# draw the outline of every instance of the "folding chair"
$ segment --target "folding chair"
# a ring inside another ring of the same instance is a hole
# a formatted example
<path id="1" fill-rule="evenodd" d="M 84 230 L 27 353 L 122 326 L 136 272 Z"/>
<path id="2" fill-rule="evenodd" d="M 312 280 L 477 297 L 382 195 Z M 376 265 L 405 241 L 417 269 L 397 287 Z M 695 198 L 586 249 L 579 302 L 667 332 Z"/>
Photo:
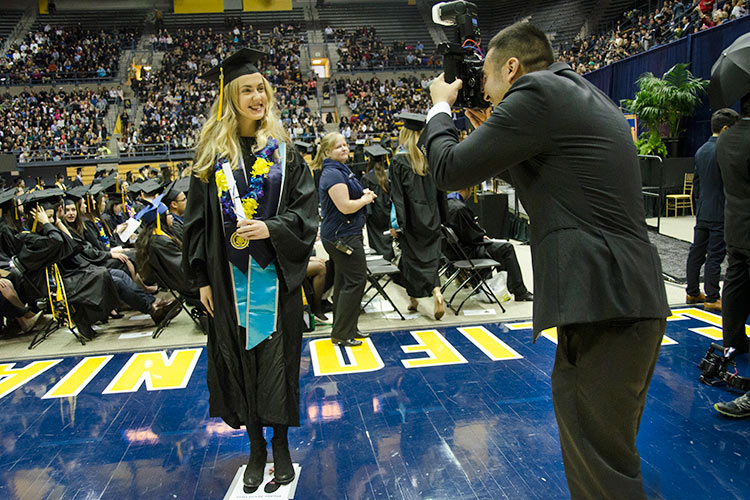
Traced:
<path id="1" fill-rule="evenodd" d="M 390 283 L 395 275 L 399 273 L 399 269 L 381 256 L 377 259 L 372 259 L 367 261 L 367 278 L 370 285 L 365 291 L 363 296 L 374 288 L 377 292 L 362 306 L 362 311 L 378 294 L 389 302 L 402 320 L 406 319 L 392 300 L 385 291 L 385 287 Z M 380 282 L 381 280 L 386 280 L 382 285 Z"/>
<path id="2" fill-rule="evenodd" d="M 167 290 L 175 299 L 179 305 L 173 306 L 182 308 L 193 321 L 198 328 L 202 331 L 205 336 L 208 332 L 207 324 L 203 324 L 208 316 L 200 302 L 185 296 L 165 285 L 165 281 L 156 267 L 152 266 L 151 270 L 156 283 L 160 289 Z M 152 334 L 152 338 L 157 338 L 176 315 L 167 314 L 163 321 L 157 327 Z M 192 309 L 188 309 L 189 305 Z"/>
<path id="3" fill-rule="evenodd" d="M 471 259 L 466 253 L 460 243 L 454 231 L 449 227 L 443 225 L 441 226 L 444 237 L 449 249 L 454 255 L 458 256 L 458 260 L 450 260 L 450 266 L 455 270 L 441 288 L 442 292 L 463 273 L 465 277 L 451 297 L 446 303 L 457 316 L 467 300 L 478 291 L 481 290 L 494 300 L 504 313 L 506 312 L 502 304 L 495 295 L 491 288 L 486 282 L 482 274 L 488 270 L 492 271 L 501 267 L 500 263 L 492 259 Z M 461 290 L 472 281 L 476 283 L 469 294 L 462 301 L 457 308 L 453 308 L 453 301 Z"/>

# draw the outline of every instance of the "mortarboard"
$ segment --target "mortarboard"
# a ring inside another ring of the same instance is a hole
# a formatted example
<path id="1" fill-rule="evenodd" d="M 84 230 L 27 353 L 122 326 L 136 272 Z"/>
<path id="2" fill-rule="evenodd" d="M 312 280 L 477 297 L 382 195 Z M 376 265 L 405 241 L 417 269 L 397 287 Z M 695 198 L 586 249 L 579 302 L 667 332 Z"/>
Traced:
<path id="1" fill-rule="evenodd" d="M 179 191 L 175 189 L 176 180 L 169 183 L 165 188 L 161 196 L 164 201 L 164 203 L 168 204 L 175 199 L 179 195 Z"/>
<path id="2" fill-rule="evenodd" d="M 15 199 L 15 195 L 16 189 L 14 188 L 10 188 L 0 193 L 0 206 L 1 206 Z"/>
<path id="3" fill-rule="evenodd" d="M 142 188 L 142 182 L 134 182 L 129 185 L 128 189 L 128 193 L 136 194 L 137 193 L 141 192 Z"/>
<path id="4" fill-rule="evenodd" d="M 50 188 L 52 189 L 39 190 L 29 193 L 21 200 L 24 205 L 31 205 L 40 204 L 45 209 L 51 208 L 60 201 L 60 199 L 64 194 L 64 192 L 58 188 Z"/>
<path id="5" fill-rule="evenodd" d="M 404 125 L 407 129 L 415 131 L 420 131 L 424 128 L 426 121 L 426 114 L 421 114 L 404 112 L 398 115 L 398 119 L 404 122 Z"/>
<path id="6" fill-rule="evenodd" d="M 378 160 L 382 158 L 387 157 L 389 153 L 386 149 L 379 145 L 375 144 L 375 145 L 368 146 L 364 148 L 365 151 L 369 157 L 375 160 Z"/>
<path id="7" fill-rule="evenodd" d="M 248 48 L 242 48 L 226 58 L 217 66 L 210 69 L 198 78 L 208 81 L 218 82 L 220 87 L 219 104 L 217 120 L 220 120 L 222 116 L 223 96 L 224 87 L 230 82 L 241 76 L 260 72 L 256 65 L 261 58 L 266 55 L 264 52 Z"/>
<path id="8" fill-rule="evenodd" d="M 65 192 L 65 197 L 74 201 L 78 201 L 83 198 L 88 190 L 88 186 L 77 186 L 66 191 Z"/>
<path id="9" fill-rule="evenodd" d="M 190 181 L 190 177 L 184 177 L 179 179 L 178 179 L 175 184 L 174 189 L 178 192 L 182 192 L 186 194 L 188 193 L 189 189 Z"/>
<path id="10" fill-rule="evenodd" d="M 301 154 L 308 153 L 311 151 L 312 144 L 304 141 L 297 140 L 294 143 L 298 150 Z"/>
<path id="11" fill-rule="evenodd" d="M 149 196 L 154 195 L 163 187 L 160 182 L 154 179 L 151 179 L 146 181 L 142 182 L 140 188 L 142 192 Z"/>

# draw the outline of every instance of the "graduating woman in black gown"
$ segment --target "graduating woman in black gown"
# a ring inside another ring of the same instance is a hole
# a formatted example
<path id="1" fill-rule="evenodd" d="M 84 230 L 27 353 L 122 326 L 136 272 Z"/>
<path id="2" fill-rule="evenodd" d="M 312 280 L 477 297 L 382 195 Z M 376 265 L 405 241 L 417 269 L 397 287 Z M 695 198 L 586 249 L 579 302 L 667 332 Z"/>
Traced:
<path id="1" fill-rule="evenodd" d="M 288 426 L 299 426 L 299 372 L 303 326 L 302 285 L 318 226 L 318 202 L 309 168 L 297 153 L 281 123 L 271 86 L 254 65 L 263 53 L 249 49 L 241 49 L 204 75 L 203 79 L 219 82 L 220 93 L 201 132 L 193 168 L 184 223 L 183 265 L 189 277 L 200 290 L 200 299 L 210 316 L 207 349 L 210 416 L 221 418 L 234 429 L 245 424 L 250 440 L 250 456 L 243 480 L 247 493 L 262 485 L 267 449 L 262 427 L 273 426 L 274 480 L 269 487 L 291 482 L 295 476 L 287 441 Z"/>
<path id="2" fill-rule="evenodd" d="M 368 171 L 362 178 L 361 183 L 364 188 L 368 188 L 377 195 L 374 202 L 367 206 L 367 218 L 366 223 L 369 247 L 389 261 L 394 260 L 394 254 L 391 234 L 386 234 L 391 226 L 391 202 L 388 173 L 386 166 L 388 151 L 378 145 L 374 145 L 364 148 L 369 157 Z"/>
<path id="3" fill-rule="evenodd" d="M 428 162 L 416 145 L 425 122 L 425 116 L 412 113 L 401 113 L 400 118 L 405 122 L 399 137 L 400 146 L 391 163 L 389 170 L 391 193 L 391 199 L 395 208 L 397 223 L 402 232 L 398 238 L 399 246 L 402 252 L 399 267 L 401 275 L 397 283 L 405 287 L 410 298 L 409 310 L 416 311 L 418 306 L 417 298 L 434 296 L 434 319 L 441 319 L 445 312 L 444 300 L 441 293 L 438 273 L 441 256 L 441 224 L 446 218 L 446 201 L 444 193 L 438 190 L 433 177 L 428 170 Z"/>

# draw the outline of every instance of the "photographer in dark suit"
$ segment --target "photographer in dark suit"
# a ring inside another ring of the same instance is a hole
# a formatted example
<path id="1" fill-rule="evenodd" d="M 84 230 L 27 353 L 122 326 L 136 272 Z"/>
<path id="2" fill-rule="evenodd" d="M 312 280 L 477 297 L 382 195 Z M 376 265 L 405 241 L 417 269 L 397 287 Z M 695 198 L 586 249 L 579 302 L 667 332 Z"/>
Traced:
<path id="1" fill-rule="evenodd" d="M 420 142 L 440 189 L 455 191 L 501 174 L 509 174 L 531 221 L 531 246 L 535 292 L 533 326 L 535 339 L 545 328 L 558 327 L 558 343 L 552 379 L 552 392 L 567 479 L 572 498 L 644 499 L 639 455 L 635 446 L 638 427 L 669 313 L 657 250 L 648 240 L 642 201 L 640 172 L 636 151 L 625 118 L 608 97 L 565 64 L 554 62 L 551 46 L 543 31 L 527 23 L 516 23 L 492 38 L 484 63 L 484 95 L 495 106 L 491 112 L 466 111 L 476 130 L 460 143 L 449 113 L 463 82 L 446 83 L 442 74 L 430 87 L 433 106 Z"/>

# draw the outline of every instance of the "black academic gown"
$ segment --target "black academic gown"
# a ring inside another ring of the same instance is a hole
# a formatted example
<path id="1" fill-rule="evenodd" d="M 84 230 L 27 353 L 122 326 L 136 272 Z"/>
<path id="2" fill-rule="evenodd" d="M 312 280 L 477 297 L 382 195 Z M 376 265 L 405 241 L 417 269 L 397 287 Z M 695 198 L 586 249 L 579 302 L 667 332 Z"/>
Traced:
<path id="1" fill-rule="evenodd" d="M 115 286 L 106 268 L 88 265 L 81 268 L 77 263 L 81 247 L 73 239 L 69 238 L 51 224 L 44 224 L 39 233 L 22 233 L 19 237 L 23 243 L 23 247 L 16 257 L 16 261 L 21 265 L 24 278 L 19 293 L 25 304 L 48 296 L 45 268 L 58 262 L 73 322 L 88 325 L 107 319 L 110 311 L 118 306 L 119 300 Z"/>
<path id="2" fill-rule="evenodd" d="M 278 332 L 251 350 L 246 350 L 237 320 L 232 277 L 226 252 L 222 215 L 213 173 L 206 184 L 196 177 L 191 178 L 184 224 L 183 266 L 194 287 L 211 286 L 215 309 L 213 318 L 209 317 L 207 350 L 208 364 L 209 412 L 211 417 L 220 417 L 233 428 L 249 423 L 299 426 L 299 371 L 303 326 L 301 289 L 318 226 L 318 200 L 308 166 L 289 144 L 278 213 L 265 221 L 270 234 L 270 242 L 276 254 L 275 265 L 279 275 Z"/>
<path id="3" fill-rule="evenodd" d="M 100 237 L 99 230 L 95 223 L 89 219 L 84 219 L 84 230 L 83 235 L 84 239 L 90 243 L 91 245 L 100 250 L 108 250 L 107 245 L 102 241 Z M 106 234 L 106 228 L 105 231 Z"/>
<path id="4" fill-rule="evenodd" d="M 10 259 L 20 251 L 22 247 L 22 242 L 18 237 L 18 232 L 13 227 L 3 220 L 0 220 L 0 268 L 5 269 L 9 268 Z"/>
<path id="5" fill-rule="evenodd" d="M 394 254 L 392 243 L 392 236 L 383 234 L 391 228 L 390 220 L 391 202 L 391 197 L 389 192 L 384 191 L 378 182 L 374 171 L 370 171 L 362 177 L 362 184 L 364 188 L 368 188 L 378 196 L 373 203 L 367 205 L 367 217 L 366 224 L 368 235 L 368 242 L 370 247 L 387 260 L 393 260 Z"/>
<path id="6" fill-rule="evenodd" d="M 148 249 L 149 261 L 151 268 L 151 275 L 143 278 L 156 280 L 159 284 L 177 292 L 184 296 L 194 300 L 199 300 L 199 290 L 195 287 L 191 285 L 182 268 L 183 253 L 182 249 L 176 240 L 169 236 L 163 235 L 153 235 L 150 241 Z"/>
<path id="7" fill-rule="evenodd" d="M 431 296 L 434 288 L 440 285 L 438 274 L 441 257 L 441 223 L 446 219 L 445 194 L 437 189 L 433 176 L 429 171 L 424 177 L 413 173 L 407 154 L 399 153 L 394 156 L 389 169 L 391 199 L 394 205 L 398 224 L 403 233 L 397 238 L 402 253 L 399 265 L 401 273 L 397 283 L 405 287 L 409 296 L 415 298 Z"/>
<path id="8" fill-rule="evenodd" d="M 108 269 L 118 269 L 130 273 L 129 269 L 127 265 L 118 259 L 112 258 L 109 250 L 101 250 L 93 245 L 81 235 L 70 230 L 72 239 L 81 246 L 78 256 L 85 261 L 88 265 L 102 266 Z"/>

